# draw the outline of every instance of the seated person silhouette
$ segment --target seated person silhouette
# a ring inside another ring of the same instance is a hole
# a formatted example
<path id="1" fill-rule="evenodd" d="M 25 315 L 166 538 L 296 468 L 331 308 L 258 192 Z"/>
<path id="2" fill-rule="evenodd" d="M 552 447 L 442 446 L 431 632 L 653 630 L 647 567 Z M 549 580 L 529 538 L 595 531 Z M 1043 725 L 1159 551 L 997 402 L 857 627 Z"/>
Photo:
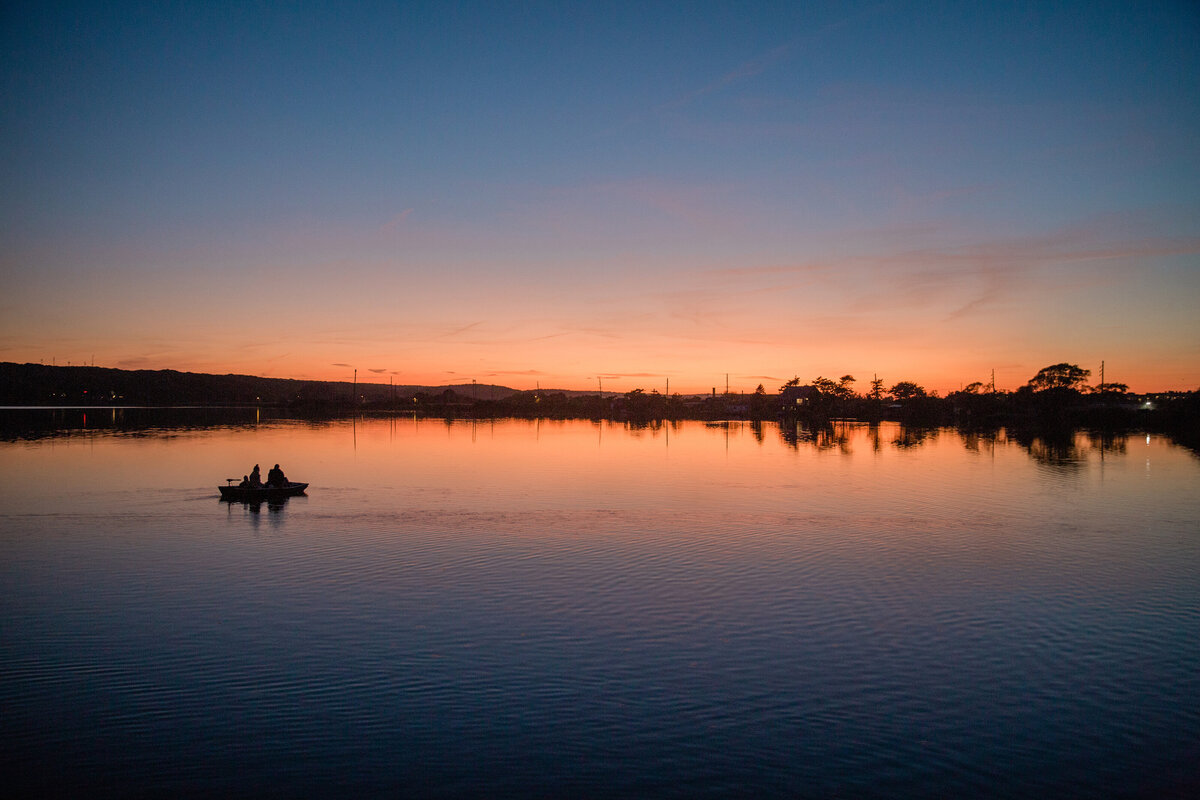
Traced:
<path id="1" fill-rule="evenodd" d="M 268 486 L 280 488 L 284 487 L 287 483 L 287 479 L 277 463 L 268 473 L 267 482 Z"/>
<path id="2" fill-rule="evenodd" d="M 250 474 L 248 479 L 251 487 L 257 488 L 262 486 L 260 471 L 259 465 L 256 464 Z"/>

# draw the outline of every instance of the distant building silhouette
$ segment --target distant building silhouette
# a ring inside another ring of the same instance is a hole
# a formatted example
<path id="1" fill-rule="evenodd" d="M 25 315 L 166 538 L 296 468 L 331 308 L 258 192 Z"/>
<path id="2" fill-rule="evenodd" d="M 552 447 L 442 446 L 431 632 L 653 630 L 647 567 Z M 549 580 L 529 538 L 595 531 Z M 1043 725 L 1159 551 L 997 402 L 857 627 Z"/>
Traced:
<path id="1" fill-rule="evenodd" d="M 810 408 L 820 396 L 820 392 L 814 386 L 806 385 L 802 386 L 787 386 L 783 388 L 779 396 L 780 405 L 782 410 L 787 411 L 801 410 Z"/>

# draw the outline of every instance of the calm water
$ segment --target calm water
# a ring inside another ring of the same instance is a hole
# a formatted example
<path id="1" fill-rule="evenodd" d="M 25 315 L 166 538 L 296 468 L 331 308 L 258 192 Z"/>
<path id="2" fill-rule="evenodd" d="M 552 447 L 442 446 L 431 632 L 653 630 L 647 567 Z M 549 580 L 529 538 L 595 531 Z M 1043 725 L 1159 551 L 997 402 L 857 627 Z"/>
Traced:
<path id="1" fill-rule="evenodd" d="M 501 421 L 484 423 L 380 419 L 325 423 L 265 422 L 223 426 L 177 413 L 167 428 L 123 424 L 125 412 L 58 412 L 64 431 L 23 427 L 0 443 L 0 744 L 6 786 L 90 795 L 673 797 L 1189 796 L 1200 771 L 1200 458 L 1158 436 L 1045 442 L 850 425 L 815 435 L 741 423 L 632 430 L 617 423 Z M 215 485 L 276 461 L 311 489 L 277 507 L 221 503 Z"/>

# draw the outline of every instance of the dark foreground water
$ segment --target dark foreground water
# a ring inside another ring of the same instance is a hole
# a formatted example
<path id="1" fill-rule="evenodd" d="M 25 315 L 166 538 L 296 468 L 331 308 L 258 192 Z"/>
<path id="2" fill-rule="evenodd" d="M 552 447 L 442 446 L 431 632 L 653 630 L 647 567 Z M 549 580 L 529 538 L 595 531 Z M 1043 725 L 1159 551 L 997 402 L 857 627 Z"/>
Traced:
<path id="1" fill-rule="evenodd" d="M 152 427 L 119 424 L 121 412 L 92 412 L 86 427 L 68 411 L 55 418 L 71 430 L 21 429 L 0 443 L 0 747 L 4 786 L 32 795 L 522 797 L 1187 797 L 1200 786 L 1200 463 L 1195 454 L 1158 437 L 1023 439 L 848 426 L 817 433 L 737 423 L 634 430 L 610 423 L 353 421 Z M 308 496 L 259 507 L 219 502 L 215 485 L 274 461 L 311 486 Z"/>

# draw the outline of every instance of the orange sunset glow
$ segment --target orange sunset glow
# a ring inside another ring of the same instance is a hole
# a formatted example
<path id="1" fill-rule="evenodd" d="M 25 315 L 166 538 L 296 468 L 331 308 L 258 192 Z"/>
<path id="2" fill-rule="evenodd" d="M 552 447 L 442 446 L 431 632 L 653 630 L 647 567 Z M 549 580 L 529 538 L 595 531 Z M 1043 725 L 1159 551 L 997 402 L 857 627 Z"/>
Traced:
<path id="1" fill-rule="evenodd" d="M 1157 7 L 1136 27 L 1119 10 L 1043 10 L 1036 24 L 991 8 L 935 22 L 900 3 L 800 10 L 644 14 L 610 8 L 611 18 L 474 8 L 468 15 L 360 11 L 345 17 L 319 8 L 264 10 L 246 28 L 199 10 L 19 7 L 2 34 L 15 64 L 4 76 L 10 123 L 1 134 L 7 199 L 0 206 L 0 360 L 418 385 L 489 383 L 512 387 L 693 392 L 775 390 L 794 375 L 910 380 L 944 394 L 976 380 L 1014 390 L 1047 364 L 1070 361 L 1142 392 L 1200 387 L 1200 147 L 1200 86 L 1195 9 Z"/>

